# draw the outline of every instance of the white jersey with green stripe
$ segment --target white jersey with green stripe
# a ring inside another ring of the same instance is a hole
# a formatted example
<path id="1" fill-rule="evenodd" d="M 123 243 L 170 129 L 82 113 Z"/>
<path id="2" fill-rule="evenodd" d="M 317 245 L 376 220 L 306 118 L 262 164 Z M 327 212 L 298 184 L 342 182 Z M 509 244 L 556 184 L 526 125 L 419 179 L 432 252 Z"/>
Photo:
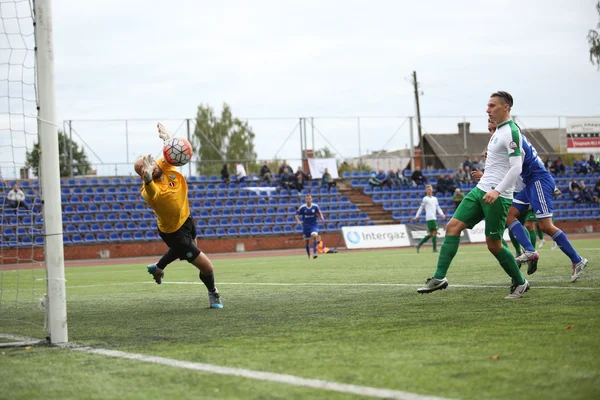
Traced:
<path id="1" fill-rule="evenodd" d="M 496 132 L 491 137 L 488 146 L 487 153 L 486 168 L 483 175 L 478 184 L 477 187 L 486 193 L 495 189 L 507 174 L 510 168 L 510 157 L 515 156 L 522 156 L 523 153 L 521 139 L 521 133 L 518 127 L 511 119 L 497 126 Z M 499 195 L 504 198 L 512 199 L 515 185 L 513 185 L 505 190 Z"/>

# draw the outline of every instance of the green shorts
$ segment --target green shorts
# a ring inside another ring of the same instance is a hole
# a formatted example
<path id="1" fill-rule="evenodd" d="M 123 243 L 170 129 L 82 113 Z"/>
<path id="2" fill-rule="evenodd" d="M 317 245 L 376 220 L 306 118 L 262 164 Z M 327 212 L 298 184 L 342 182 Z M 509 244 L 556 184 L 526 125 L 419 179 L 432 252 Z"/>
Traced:
<path id="1" fill-rule="evenodd" d="M 531 209 L 526 212 L 527 213 L 520 214 L 518 218 L 519 222 L 524 225 L 525 223 L 530 221 L 537 222 L 537 219 L 534 212 Z"/>
<path id="2" fill-rule="evenodd" d="M 427 232 L 437 231 L 438 229 L 437 220 L 427 220 Z"/>
<path id="3" fill-rule="evenodd" d="M 459 220 L 467 225 L 471 229 L 485 218 L 485 235 L 491 239 L 498 240 L 502 238 L 506 225 L 506 221 L 509 209 L 512 203 L 512 199 L 507 199 L 502 197 L 498 197 L 494 204 L 488 204 L 483 201 L 486 192 L 476 187 L 467 194 L 454 213 L 453 218 Z"/>

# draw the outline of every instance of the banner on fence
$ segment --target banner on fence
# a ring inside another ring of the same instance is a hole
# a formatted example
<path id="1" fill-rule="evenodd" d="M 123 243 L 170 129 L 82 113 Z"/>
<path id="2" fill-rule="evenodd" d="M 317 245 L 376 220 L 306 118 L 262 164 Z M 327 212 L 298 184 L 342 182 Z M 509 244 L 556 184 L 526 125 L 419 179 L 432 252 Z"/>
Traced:
<path id="1" fill-rule="evenodd" d="M 339 178 L 337 167 L 336 159 L 334 158 L 321 159 L 313 158 L 308 158 L 308 162 L 310 173 L 313 179 L 321 179 L 325 169 L 327 168 L 329 173 L 333 179 Z"/>
<path id="2" fill-rule="evenodd" d="M 567 118 L 566 121 L 567 145 L 567 151 L 571 153 L 600 153 L 600 117 L 590 117 L 586 118 Z"/>
<path id="3" fill-rule="evenodd" d="M 398 224 L 399 225 L 377 225 L 349 227 L 342 227 L 342 233 L 346 244 L 346 248 L 351 249 L 381 248 L 400 247 L 407 247 L 411 245 L 406 226 Z"/>

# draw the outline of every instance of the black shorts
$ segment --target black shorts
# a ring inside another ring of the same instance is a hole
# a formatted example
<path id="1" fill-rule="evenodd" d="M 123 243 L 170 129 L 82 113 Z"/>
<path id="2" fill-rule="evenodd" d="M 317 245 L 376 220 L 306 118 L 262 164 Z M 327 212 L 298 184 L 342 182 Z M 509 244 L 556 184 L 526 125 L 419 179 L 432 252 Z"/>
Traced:
<path id="1" fill-rule="evenodd" d="M 191 215 L 177 231 L 170 233 L 165 233 L 158 230 L 160 236 L 170 249 L 174 251 L 180 260 L 184 260 L 191 262 L 198 257 L 201 252 L 201 250 L 197 247 L 195 238 L 197 234 L 194 221 Z"/>

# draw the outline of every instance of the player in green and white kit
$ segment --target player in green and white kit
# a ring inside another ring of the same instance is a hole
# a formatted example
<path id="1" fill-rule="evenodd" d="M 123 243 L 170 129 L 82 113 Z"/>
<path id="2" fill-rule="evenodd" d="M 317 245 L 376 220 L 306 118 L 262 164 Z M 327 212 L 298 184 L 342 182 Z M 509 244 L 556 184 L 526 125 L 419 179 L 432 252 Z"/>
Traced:
<path id="1" fill-rule="evenodd" d="M 426 185 L 426 196 L 422 198 L 422 202 L 413 220 L 417 220 L 423 210 L 425 210 L 426 214 L 427 230 L 428 234 L 416 245 L 417 254 L 421 246 L 431 237 L 433 245 L 433 252 L 437 254 L 437 235 L 438 231 L 437 220 L 437 214 L 439 213 L 444 221 L 446 219 L 445 215 L 439 205 L 438 199 L 433 194 L 433 189 L 431 185 Z"/>
<path id="2" fill-rule="evenodd" d="M 458 250 L 461 234 L 464 229 L 472 228 L 485 218 L 485 231 L 487 247 L 511 279 L 512 285 L 507 299 L 520 298 L 529 288 L 529 284 L 522 275 L 512 253 L 502 243 L 502 236 L 506 227 L 506 220 L 512 201 L 515 184 L 522 171 L 523 155 L 521 151 L 521 135 L 519 129 L 510 118 L 510 110 L 513 104 L 512 96 L 505 92 L 497 92 L 492 94 L 488 102 L 487 111 L 490 120 L 499 126 L 488 143 L 488 154 L 484 173 L 476 188 L 470 191 L 460 204 L 446 228 L 445 240 L 441 247 L 436 270 L 433 276 L 428 279 L 424 287 L 418 289 L 417 293 L 428 293 L 448 287 L 447 271 Z"/>

